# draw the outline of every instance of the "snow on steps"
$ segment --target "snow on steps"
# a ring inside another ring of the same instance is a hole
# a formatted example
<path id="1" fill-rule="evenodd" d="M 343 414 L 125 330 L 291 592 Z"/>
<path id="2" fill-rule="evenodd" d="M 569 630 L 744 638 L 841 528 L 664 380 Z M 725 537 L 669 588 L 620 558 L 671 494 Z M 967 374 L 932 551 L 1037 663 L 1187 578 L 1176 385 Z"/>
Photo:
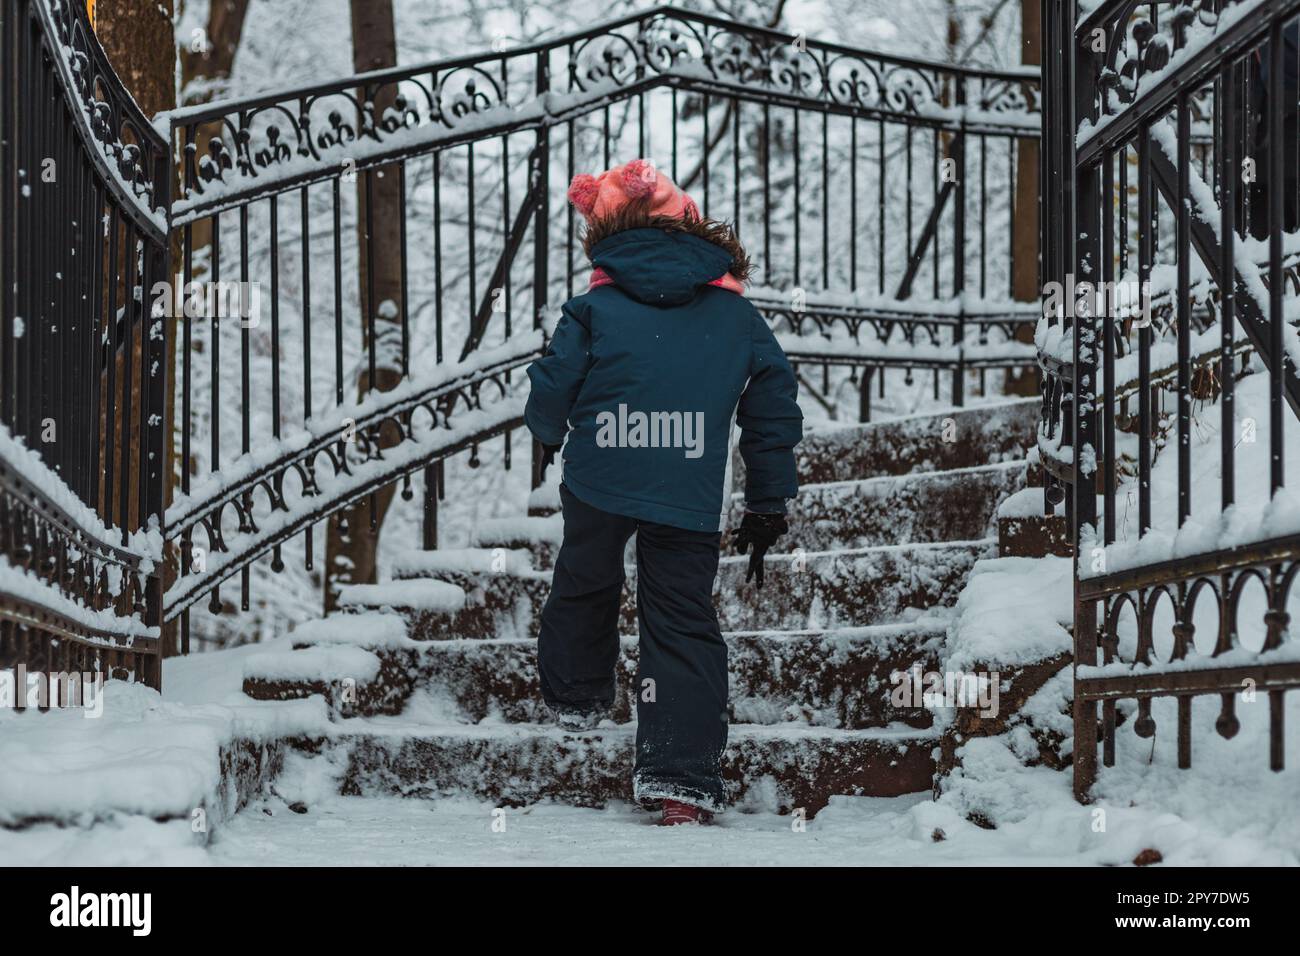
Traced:
<path id="1" fill-rule="evenodd" d="M 1035 442 L 1036 424 L 1042 410 L 1039 398 L 1009 400 L 867 424 L 851 424 L 810 429 L 796 450 L 798 477 L 801 485 L 970 467 L 1023 458 Z M 742 462 L 736 474 L 744 472 Z"/>
<path id="2" fill-rule="evenodd" d="M 858 729 L 898 723 L 924 729 L 932 725 L 932 714 L 924 709 L 896 709 L 890 702 L 890 674 L 919 664 L 924 671 L 936 668 L 948 624 L 940 618 L 911 623 L 822 631 L 731 632 L 724 634 L 729 650 L 730 718 L 737 723 L 770 724 L 797 721 L 814 725 Z M 244 692 L 258 699 L 278 700 L 322 694 L 330 701 L 332 712 L 345 717 L 397 714 L 415 693 L 427 693 L 452 705 L 462 720 L 473 724 L 489 718 L 518 723 L 543 722 L 548 718 L 536 683 L 536 641 L 530 637 L 382 644 L 367 652 L 379 663 L 362 662 L 368 676 L 324 664 L 328 659 L 313 652 L 360 651 L 359 647 L 316 646 L 251 658 L 245 671 Z M 616 672 L 616 699 L 611 719 L 619 724 L 633 719 L 632 691 L 637 659 L 637 638 L 624 637 Z M 297 681 L 284 678 L 296 668 L 299 674 Z"/>
<path id="3" fill-rule="evenodd" d="M 952 605 L 975 559 L 993 554 L 995 539 L 898 545 L 808 553 L 769 554 L 766 567 L 767 585 L 761 589 L 745 581 L 748 557 L 732 554 L 721 559 L 714 594 L 722 630 L 798 629 L 873 625 L 900 621 L 905 614 Z M 392 572 L 399 580 L 386 584 L 349 587 L 349 607 L 391 608 L 407 619 L 410 637 L 418 640 L 533 636 L 550 586 L 551 572 L 509 567 L 494 573 L 411 569 L 395 564 Z M 467 595 L 463 608 L 427 607 L 420 588 L 433 581 L 454 584 Z M 636 631 L 635 568 L 628 566 L 620 613 L 620 632 Z M 360 595 L 375 594 L 371 603 Z"/>
<path id="4" fill-rule="evenodd" d="M 791 532 L 778 543 L 780 550 L 814 552 L 909 543 L 929 543 L 979 539 L 995 536 L 999 503 L 1025 486 L 1027 467 L 1023 459 L 964 469 L 893 476 L 803 486 L 789 506 L 788 521 Z M 736 496 L 730 510 L 728 527 L 738 527 L 744 511 L 743 497 Z"/>
<path id="5" fill-rule="evenodd" d="M 253 655 L 244 662 L 242 690 L 248 697 L 268 701 L 300 699 L 319 695 L 325 699 L 331 719 L 355 713 L 376 715 L 400 713 L 415 687 L 419 675 L 417 643 L 408 639 L 406 621 L 396 614 L 381 612 L 338 613 L 299 625 L 291 634 L 291 649 Z"/>
<path id="6" fill-rule="evenodd" d="M 552 569 L 562 540 L 563 530 L 563 516 L 557 513 L 545 517 L 527 516 L 523 517 L 487 519 L 480 521 L 471 538 L 471 545 L 481 549 L 492 549 L 523 550 L 531 553 L 534 566 L 540 569 Z"/>
<path id="7" fill-rule="evenodd" d="M 583 806 L 601 806 L 611 799 L 630 800 L 635 726 L 611 726 L 584 733 L 565 733 L 550 725 L 504 724 L 413 726 L 381 718 L 349 722 L 348 734 L 335 736 L 321 746 L 343 750 L 347 762 L 340 789 L 344 795 L 398 794 L 408 796 L 470 795 L 504 805 L 525 805 L 549 798 Z M 860 731 L 785 725 L 771 727 L 732 725 L 723 759 L 723 774 L 734 802 L 787 812 L 802 807 L 811 817 L 835 795 L 894 796 L 931 788 L 937 733 L 902 726 Z"/>
<path id="8" fill-rule="evenodd" d="M 748 560 L 745 555 L 722 559 L 715 594 L 724 596 L 718 614 L 724 630 L 832 628 L 899 622 L 906 616 L 953 605 L 975 560 L 992 553 L 995 540 L 866 548 L 818 553 L 768 556 L 766 573 L 769 583 L 762 588 L 744 582 Z"/>
<path id="9" fill-rule="evenodd" d="M 736 800 L 783 810 L 803 807 L 813 814 L 834 794 L 894 795 L 931 789 L 939 734 L 927 712 L 895 710 L 889 700 L 889 673 L 917 663 L 931 669 L 944 649 L 944 615 L 931 612 L 953 605 L 976 559 L 994 553 L 994 541 L 986 537 L 998 502 L 1026 481 L 1025 449 L 1033 443 L 1037 401 L 1016 401 L 878 424 L 814 430 L 799 451 L 803 492 L 793 508 L 786 554 L 769 555 L 765 589 L 743 584 L 747 557 L 722 558 L 715 594 L 730 653 L 732 732 L 723 766 Z M 329 750 L 342 770 L 341 790 L 352 794 L 465 795 L 520 805 L 547 798 L 588 805 L 629 798 L 634 728 L 627 692 L 635 667 L 636 641 L 625 638 L 616 675 L 620 694 L 612 719 L 590 734 L 567 734 L 543 723 L 535 676 L 535 630 L 562 528 L 551 485 L 531 495 L 528 518 L 488 523 L 478 530 L 470 550 L 399 555 L 389 584 L 349 589 L 346 613 L 295 631 L 293 654 L 319 651 L 297 663 L 249 664 L 244 683 L 249 695 L 276 697 L 318 692 L 330 697 L 335 719 L 327 733 L 296 742 L 309 751 Z M 635 633 L 635 569 L 630 568 L 619 621 L 622 633 Z M 320 646 L 334 644 L 367 654 L 352 665 Z M 367 608 L 391 608 L 395 614 L 363 613 Z M 345 707 L 339 695 L 340 680 L 350 693 Z M 361 676 L 339 675 L 340 663 Z"/>
<path id="10" fill-rule="evenodd" d="M 890 702 L 890 673 L 918 664 L 924 669 L 936 668 L 946 626 L 941 620 L 922 623 L 825 631 L 724 633 L 728 648 L 730 718 L 733 722 L 771 725 L 793 722 L 851 729 L 903 724 L 923 729 L 932 725 L 932 714 L 924 709 L 895 709 Z M 421 687 L 455 704 L 462 719 L 474 723 L 487 719 L 521 723 L 547 721 L 536 679 L 536 642 L 530 639 L 431 642 L 424 658 Z M 616 697 L 611 719 L 621 724 L 634 719 L 634 692 L 638 644 L 635 637 L 624 637 L 616 671 Z"/>
<path id="11" fill-rule="evenodd" d="M 135 816 L 160 821 L 182 821 L 198 845 L 205 843 L 215 827 L 260 794 L 279 772 L 288 740 L 319 735 L 331 727 L 319 700 L 272 704 L 247 700 L 193 705 L 170 702 L 145 685 L 111 680 L 104 685 L 101 713 L 92 719 L 82 708 L 0 710 L 0 827 L 16 830 L 43 823 L 88 828 L 102 822 Z"/>
<path id="12" fill-rule="evenodd" d="M 1023 458 L 960 469 L 804 485 L 789 509 L 790 534 L 781 542 L 782 550 L 820 551 L 915 542 L 976 539 L 993 535 L 998 503 L 1025 488 L 1027 465 Z M 492 519 L 481 522 L 470 541 L 477 549 L 531 552 L 533 568 L 551 570 L 562 540 L 563 518 L 558 515 Z M 730 505 L 728 528 L 737 527 L 743 512 L 743 495 L 737 494 Z"/>

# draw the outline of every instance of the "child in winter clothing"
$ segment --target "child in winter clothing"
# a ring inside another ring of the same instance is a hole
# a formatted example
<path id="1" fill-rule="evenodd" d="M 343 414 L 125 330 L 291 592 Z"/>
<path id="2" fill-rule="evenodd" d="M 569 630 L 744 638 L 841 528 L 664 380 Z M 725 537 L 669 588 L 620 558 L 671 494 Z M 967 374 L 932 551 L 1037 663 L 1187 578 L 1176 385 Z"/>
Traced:
<path id="1" fill-rule="evenodd" d="M 746 516 L 732 540 L 742 554 L 752 546 L 749 575 L 762 583 L 762 557 L 785 528 L 785 500 L 797 494 L 793 449 L 803 437 L 796 380 L 783 352 L 760 314 L 742 295 L 750 263 L 731 227 L 702 218 L 692 198 L 645 160 L 636 160 L 598 175 L 575 176 L 568 197 L 586 219 L 585 249 L 594 267 L 589 290 L 567 302 L 545 355 L 529 368 L 528 427 L 545 449 L 544 466 L 564 444 L 561 495 L 565 532 L 539 634 L 538 663 L 542 694 L 562 727 L 576 730 L 593 728 L 613 703 L 624 545 L 636 533 L 639 663 L 636 685 L 638 722 L 633 792 L 639 801 L 663 801 L 665 823 L 694 821 L 723 808 L 725 797 L 719 766 L 727 735 L 727 652 L 712 603 L 725 511 L 724 489 L 734 420 L 740 427 L 739 447 L 746 466 Z"/>

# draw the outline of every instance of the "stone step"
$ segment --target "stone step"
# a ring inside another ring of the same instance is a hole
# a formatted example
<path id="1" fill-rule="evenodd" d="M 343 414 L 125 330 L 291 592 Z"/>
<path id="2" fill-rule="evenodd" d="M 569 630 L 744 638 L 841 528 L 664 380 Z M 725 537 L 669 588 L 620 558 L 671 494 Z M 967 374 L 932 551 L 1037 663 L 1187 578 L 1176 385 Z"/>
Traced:
<path id="1" fill-rule="evenodd" d="M 245 692 L 258 699 L 288 699 L 323 694 L 337 716 L 352 717 L 400 713 L 413 694 L 426 693 L 454 707 L 458 718 L 470 724 L 489 719 L 518 723 L 545 723 L 549 718 L 537 684 L 535 639 L 454 640 L 340 649 L 325 645 L 255 657 L 245 671 Z M 891 675 L 919 665 L 925 672 L 937 668 L 947 623 L 940 619 L 907 624 L 804 632 L 727 632 L 731 720 L 742 723 L 773 724 L 793 721 L 853 730 L 899 723 L 922 729 L 932 726 L 932 714 L 924 709 L 893 706 Z M 616 698 L 610 717 L 616 724 L 632 721 L 638 644 L 636 637 L 625 637 L 616 667 Z M 337 655 L 337 668 L 329 678 L 317 658 L 324 651 Z M 349 662 L 339 650 L 374 655 L 379 664 Z M 351 700 L 344 700 L 344 686 L 351 686 Z"/>
<path id="2" fill-rule="evenodd" d="M 1025 487 L 1027 464 L 1021 460 L 964 469 L 808 485 L 788 505 L 789 534 L 777 545 L 784 551 L 818 552 L 908 543 L 932 543 L 981 539 L 996 536 L 998 503 Z M 728 517 L 728 528 L 738 528 L 744 513 L 743 499 L 735 498 Z"/>
<path id="3" fill-rule="evenodd" d="M 914 542 L 931 543 L 952 540 L 972 540 L 995 535 L 998 503 L 1027 486 L 1027 464 L 1023 459 L 965 469 L 806 485 L 789 505 L 790 536 L 782 541 L 782 550 L 824 551 Z M 529 554 L 528 563 L 537 570 L 551 570 L 562 542 L 563 524 L 560 514 L 543 518 L 524 517 L 483 521 L 470 538 L 475 549 L 496 553 Z M 735 495 L 729 509 L 727 528 L 738 528 L 744 513 L 743 497 Z"/>
<path id="4" fill-rule="evenodd" d="M 1003 400 L 999 402 L 896 419 L 879 423 L 835 425 L 810 429 L 796 450 L 799 484 L 813 484 L 970 467 L 1024 458 L 1035 443 L 1036 428 L 1041 409 L 1039 398 Z M 743 465 L 737 453 L 736 489 L 743 489 Z"/>
<path id="5" fill-rule="evenodd" d="M 325 698 L 332 719 L 356 714 L 393 715 L 402 712 L 418 681 L 420 652 L 426 646 L 408 639 L 406 621 L 396 614 L 377 612 L 342 612 L 300 624 L 291 634 L 291 650 L 258 653 L 245 660 L 242 688 L 247 696 L 260 700 L 283 700 L 307 698 L 318 694 Z"/>
<path id="6" fill-rule="evenodd" d="M 953 605 L 976 559 L 994 554 L 995 539 L 878 547 L 818 553 L 768 555 L 764 587 L 745 583 L 747 556 L 723 558 L 714 594 L 723 630 L 784 630 L 827 629 L 895 623 Z M 715 597 L 720 594 L 728 598 L 720 603 Z"/>
<path id="7" fill-rule="evenodd" d="M 891 702 L 891 673 L 920 665 L 924 671 L 936 668 L 947 625 L 942 621 L 829 631 L 727 633 L 730 715 L 734 722 L 768 725 L 794 721 L 853 730 L 899 723 L 921 729 L 932 726 L 932 713 L 921 708 L 895 708 Z M 455 703 L 462 720 L 475 723 L 490 718 L 516 723 L 545 723 L 549 719 L 537 685 L 536 641 L 530 639 L 433 641 L 422 661 L 421 688 Z M 633 720 L 638 643 L 636 637 L 625 637 L 616 668 L 616 698 L 610 719 L 619 724 Z"/>
<path id="8" fill-rule="evenodd" d="M 515 807 L 549 799 L 584 806 L 603 806 L 608 800 L 630 800 L 635 726 L 610 726 L 583 733 L 565 733 L 553 727 L 511 724 L 422 726 L 378 717 L 335 738 L 329 746 L 346 750 L 346 767 L 339 786 L 344 795 L 467 796 Z M 886 797 L 928 790 L 932 784 L 936 732 L 909 728 L 850 731 L 792 725 L 769 727 L 733 725 L 723 760 L 723 774 L 736 804 L 785 812 L 802 809 L 811 817 L 838 794 Z"/>
<path id="9" fill-rule="evenodd" d="M 748 556 L 734 554 L 721 558 L 714 593 L 722 630 L 798 630 L 862 626 L 898 622 L 928 610 L 952 605 L 976 558 L 994 553 L 995 538 L 970 541 L 914 544 L 829 551 L 768 554 L 764 588 L 745 582 Z M 393 573 L 401 579 L 385 584 L 348 587 L 346 605 L 355 609 L 391 609 L 407 619 L 409 637 L 418 640 L 454 638 L 533 637 L 550 586 L 551 572 L 516 567 L 488 573 L 394 564 Z M 636 632 L 635 567 L 628 567 L 620 614 L 620 633 Z M 455 585 L 464 595 L 464 605 L 454 611 L 443 598 L 456 592 L 438 589 L 427 602 L 420 594 L 423 582 Z"/>
<path id="10" fill-rule="evenodd" d="M 546 517 L 526 516 L 511 518 L 486 519 L 480 522 L 471 535 L 471 544 L 477 548 L 488 549 L 502 548 L 513 551 L 525 551 L 531 554 L 532 565 L 540 570 L 552 568 L 561 543 L 563 532 L 563 517 L 557 513 Z"/>

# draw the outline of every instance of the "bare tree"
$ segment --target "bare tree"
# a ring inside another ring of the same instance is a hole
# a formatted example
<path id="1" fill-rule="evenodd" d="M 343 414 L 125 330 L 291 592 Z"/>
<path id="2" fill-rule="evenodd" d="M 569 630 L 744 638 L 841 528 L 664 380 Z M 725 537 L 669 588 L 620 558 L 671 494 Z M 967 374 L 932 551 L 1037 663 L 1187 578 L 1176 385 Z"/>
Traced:
<path id="1" fill-rule="evenodd" d="M 147 117 L 176 107 L 176 52 L 173 36 L 173 0 L 99 0 L 91 8 L 95 33 L 118 75 Z M 143 476 L 138 471 L 125 477 L 131 484 L 128 500 L 134 505 L 125 513 L 115 510 L 116 502 L 105 502 L 105 512 L 112 519 L 129 527 L 135 525 L 143 516 L 131 513 L 139 500 L 138 485 Z M 168 389 L 164 432 L 167 436 L 163 474 L 173 477 L 174 448 L 171 440 L 174 417 L 174 389 Z M 106 420 L 100 426 L 106 453 L 121 456 L 123 440 L 120 426 L 125 416 L 119 416 L 117 433 L 109 431 Z M 132 409 L 139 409 L 143 403 L 143 376 L 137 376 L 129 396 L 119 396 L 118 401 Z M 126 346 L 132 350 L 133 368 L 144 368 L 142 331 L 145 323 L 140 323 L 140 329 Z M 130 461 L 139 461 L 141 435 L 138 429 L 131 433 Z M 162 634 L 166 653 L 175 653 L 175 627 L 167 627 Z M 117 357 L 116 382 L 125 382 L 124 355 Z M 124 267 L 126 252 L 123 248 L 117 274 L 124 277 L 129 273 Z M 169 347 L 169 367 L 174 367 L 174 348 L 176 337 L 173 333 Z M 171 500 L 172 486 L 170 479 L 164 493 L 164 505 Z M 119 289 L 117 302 L 127 302 L 126 289 Z M 174 567 L 168 566 L 164 583 L 170 583 Z"/>
<path id="2" fill-rule="evenodd" d="M 1016 185 L 1012 215 L 1013 296 L 1018 301 L 1036 301 L 1039 297 L 1038 279 L 1039 203 L 1039 143 L 1037 139 L 1025 138 L 1017 141 Z M 1021 62 L 1026 65 L 1041 65 L 1041 9 L 1038 0 L 1021 0 Z M 1037 381 L 1034 372 L 1013 369 L 1007 372 L 1004 390 L 1007 394 L 1034 395 L 1037 390 Z M 1022 327 L 1020 339 L 1032 342 L 1032 329 Z"/>
<path id="3" fill-rule="evenodd" d="M 390 165 L 360 172 L 357 177 L 360 289 L 365 329 L 375 331 L 366 341 L 375 363 L 373 381 L 368 364 L 359 378 L 360 396 L 372 390 L 389 391 L 401 381 L 400 349 L 401 323 L 401 274 L 400 221 L 403 199 L 398 165 Z M 325 612 L 335 609 L 340 585 L 375 582 L 379 532 L 395 491 L 391 484 L 335 516 L 329 523 L 326 547 Z M 397 53 L 392 0 L 350 0 L 354 68 L 357 74 L 396 65 Z M 392 87 L 358 91 L 373 101 L 373 116 L 379 118 L 393 103 L 397 91 Z M 401 439 L 390 425 L 381 435 L 381 446 L 390 448 Z"/>
<path id="4" fill-rule="evenodd" d="M 93 7 L 95 34 L 108 55 L 116 72 L 147 117 L 176 106 L 175 78 L 176 56 L 172 24 L 174 8 L 172 0 L 97 0 Z"/>

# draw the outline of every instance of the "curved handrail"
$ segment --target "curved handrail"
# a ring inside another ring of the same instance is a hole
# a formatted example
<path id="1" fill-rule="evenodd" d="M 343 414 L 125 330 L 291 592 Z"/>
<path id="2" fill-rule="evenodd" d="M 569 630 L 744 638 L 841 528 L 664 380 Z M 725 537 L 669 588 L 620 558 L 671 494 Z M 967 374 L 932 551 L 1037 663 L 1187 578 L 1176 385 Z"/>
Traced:
<path id="1" fill-rule="evenodd" d="M 307 527 L 438 458 L 444 458 L 523 424 L 522 402 L 509 396 L 507 373 L 530 363 L 542 353 L 543 335 L 539 330 L 517 336 L 504 346 L 481 349 L 470 362 L 445 367 L 430 381 L 409 380 L 391 392 L 373 393 L 362 402 L 335 409 L 331 419 L 347 423 L 307 432 L 264 462 L 249 454 L 231 463 L 226 471 L 239 477 L 220 483 L 211 494 L 201 488 L 174 503 L 168 514 L 167 540 L 180 544 L 182 571 L 164 597 L 165 621 L 175 618 L 196 600 L 272 548 Z M 285 493 L 286 480 L 295 475 L 303 487 L 300 500 L 291 506 Z M 316 475 L 321 461 L 333 471 L 334 480 L 323 488 Z M 194 534 L 202 534 L 205 559 L 194 568 Z M 381 432 L 387 427 L 397 429 L 402 440 L 385 448 Z M 498 394 L 497 401 L 484 405 L 481 394 L 486 385 Z M 223 528 L 223 518 L 232 513 L 238 529 L 230 535 Z M 471 427 L 462 427 L 459 417 L 469 417 Z M 417 413 L 428 423 L 417 429 Z"/>
<path id="2" fill-rule="evenodd" d="M 596 109 L 614 91 L 624 96 L 664 85 L 834 113 L 904 119 L 913 125 L 1035 138 L 1041 134 L 1036 105 L 1037 70 L 985 71 L 847 47 L 664 6 L 554 38 L 508 50 L 369 72 L 326 83 L 178 110 L 167 115 L 175 145 L 185 158 L 184 185 L 171 210 L 173 225 L 181 225 L 248 199 L 320 181 L 338 172 L 329 156 L 343 156 L 359 170 L 505 132 L 549 127 Z M 223 133 L 208 140 L 209 156 L 197 157 L 198 127 L 219 122 Z M 561 68 L 568 82 L 562 89 L 552 81 Z M 380 114 L 376 102 L 392 101 Z M 563 52 L 567 63 L 551 62 Z"/>
<path id="3" fill-rule="evenodd" d="M 846 56 L 868 53 L 878 61 L 892 65 L 924 68 L 972 78 L 990 78 L 1017 84 L 1038 77 L 1038 70 L 988 70 L 945 63 L 941 61 L 873 52 L 850 46 L 812 39 L 762 26 L 737 23 L 715 15 L 664 4 L 638 12 L 600 22 L 583 31 L 566 33 L 553 38 L 513 47 L 496 54 L 485 55 L 480 53 L 364 72 L 342 80 L 292 87 L 273 94 L 258 94 L 181 108 L 166 114 L 174 125 L 218 119 L 235 110 L 253 109 L 292 99 L 307 97 L 326 91 L 355 88 L 359 83 L 382 83 L 415 78 L 423 74 L 497 61 L 508 56 L 527 56 L 590 39 L 623 27 L 665 15 L 725 30 L 739 30 L 747 34 L 760 35 L 782 44 L 805 42 L 810 47 Z"/>
<path id="4" fill-rule="evenodd" d="M 135 518 L 122 518 L 123 528 L 109 528 L 96 512 L 98 476 L 88 476 L 92 445 L 116 401 L 79 402 L 91 389 L 68 396 L 92 370 L 91 352 L 121 343 L 118 335 L 100 338 L 105 278 L 99 271 L 108 248 L 117 249 L 118 228 L 139 244 L 140 277 L 152 275 L 167 235 L 169 147 L 129 94 L 93 33 L 83 4 L 62 0 L 29 0 L 7 5 L 3 26 L 5 51 L 4 188 L 22 197 L 5 222 L 2 308 L 6 391 L 0 450 L 0 618 L 17 625 L 3 634 L 5 658 L 26 647 L 57 669 L 114 669 L 125 665 L 157 687 L 162 540 L 151 498 L 143 491 L 135 501 L 144 530 L 129 532 Z M 52 456 L 42 452 L 33 423 L 48 411 L 63 435 L 77 435 Z M 36 191 L 33 161 L 59 162 L 58 190 Z M 137 432 L 121 461 L 143 462 L 152 455 L 146 438 Z M 86 163 L 87 176 L 68 176 L 66 162 Z M 81 263 L 74 281 L 62 282 L 69 264 Z M 138 312 L 125 318 L 126 336 L 141 317 Z M 154 357 L 155 344 L 142 348 L 141 361 Z M 140 414 L 128 395 L 126 416 Z M 121 513 L 132 514 L 123 494 Z M 24 337 L 24 326 L 40 333 Z"/>
<path id="5" fill-rule="evenodd" d="M 130 549 L 108 541 L 103 527 L 90 527 L 98 522 L 74 516 L 73 509 L 58 501 L 50 489 L 63 487 L 58 477 L 30 458 L 24 467 L 11 452 L 12 440 L 5 436 L 0 456 L 0 500 L 7 536 L 7 566 L 14 571 L 25 571 L 53 588 L 80 583 L 80 587 L 64 589 L 85 596 L 89 603 L 72 602 L 93 615 L 116 604 L 135 612 L 144 610 L 142 577 L 154 571 L 161 552 L 147 546 L 147 537 L 136 536 Z M 123 620 L 124 633 L 131 630 L 129 621 Z M 38 469 L 44 474 L 32 475 L 30 469 Z M 72 493 L 63 488 L 66 498 Z"/>
<path id="6" fill-rule="evenodd" d="M 145 116 L 112 67 L 89 22 L 83 4 L 61 0 L 44 0 L 31 4 L 33 15 L 39 19 L 51 49 L 51 59 L 60 77 L 59 87 L 67 100 L 74 123 L 105 186 L 136 225 L 155 241 L 164 242 L 168 228 L 166 217 L 166 173 L 169 168 L 168 141 Z M 124 142 L 122 132 L 129 132 L 136 142 Z"/>

